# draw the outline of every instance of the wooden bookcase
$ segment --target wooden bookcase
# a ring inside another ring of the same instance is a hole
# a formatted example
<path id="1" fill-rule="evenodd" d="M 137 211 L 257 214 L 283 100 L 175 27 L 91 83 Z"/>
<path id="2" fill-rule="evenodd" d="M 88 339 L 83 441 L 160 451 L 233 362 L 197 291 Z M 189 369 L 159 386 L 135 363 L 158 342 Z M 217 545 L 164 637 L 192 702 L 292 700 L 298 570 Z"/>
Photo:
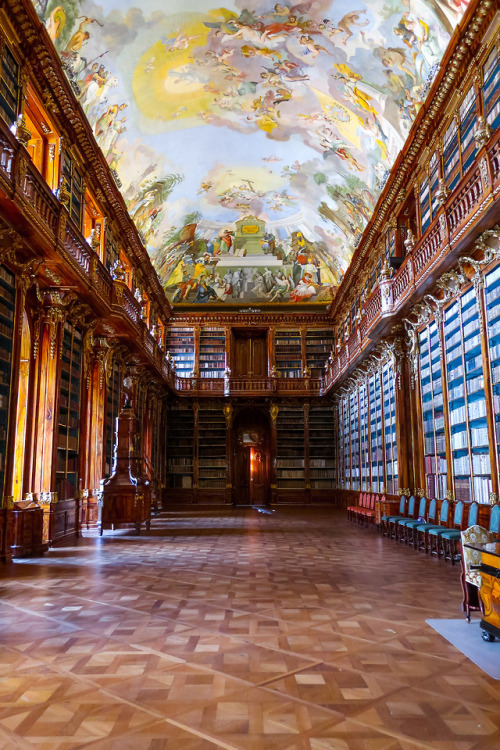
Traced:
<path id="1" fill-rule="evenodd" d="M 0 266 L 0 505 L 3 493 L 8 429 L 10 398 L 12 362 L 12 354 L 14 330 L 15 305 L 16 301 L 15 278 L 4 266 Z"/>
<path id="2" fill-rule="evenodd" d="M 75 498 L 78 487 L 81 386 L 82 354 L 82 331 L 67 320 L 63 328 L 63 333 L 61 355 L 61 368 L 59 390 L 59 398 L 55 487 L 59 501 Z"/>
<path id="3" fill-rule="evenodd" d="M 191 377 L 195 367 L 195 347 L 194 330 L 191 328 L 170 328 L 168 332 L 167 341 L 167 348 L 176 367 L 176 373 L 178 377 Z"/>
<path id="4" fill-rule="evenodd" d="M 386 362 L 382 368 L 383 405 L 384 423 L 385 478 L 385 486 L 387 494 L 396 494 L 398 485 L 398 464 L 397 447 L 396 424 L 396 410 L 395 393 L 394 372 L 392 362 Z"/>
<path id="5" fill-rule="evenodd" d="M 494 269 L 485 275 L 485 305 L 490 366 L 492 394 L 492 409 L 494 421 L 497 460 L 500 459 L 500 264 Z"/>
<path id="6" fill-rule="evenodd" d="M 311 377 L 319 377 L 323 375 L 326 362 L 332 350 L 334 341 L 333 328 L 328 329 L 310 328 L 306 333 L 306 363 L 311 372 Z"/>
<path id="7" fill-rule="evenodd" d="M 226 486 L 227 465 L 226 454 L 226 423 L 221 404 L 199 408 L 198 445 L 198 488 L 202 489 L 223 490 Z"/>
<path id="8" fill-rule="evenodd" d="M 370 442 L 371 464 L 371 479 L 372 491 L 377 492 L 381 492 L 384 486 L 384 464 L 383 431 L 382 394 L 381 385 L 380 372 L 376 371 L 368 380 L 368 395 L 370 407 Z"/>
<path id="9" fill-rule="evenodd" d="M 309 418 L 309 461 L 310 483 L 311 490 L 332 490 L 336 487 L 335 427 L 332 407 L 327 405 L 319 406 L 314 405 L 310 407 Z"/>
<path id="10" fill-rule="evenodd" d="M 420 332 L 419 340 L 420 348 L 421 396 L 423 423 L 424 460 L 426 481 L 425 486 L 427 495 L 431 498 L 445 498 L 448 487 L 448 466 L 446 451 L 445 423 L 443 405 L 443 385 L 441 371 L 441 346 L 437 324 L 434 320 Z"/>
<path id="11" fill-rule="evenodd" d="M 302 359 L 302 349 L 301 332 L 297 329 L 277 329 L 275 333 L 275 366 L 279 377 L 288 378 L 298 378 L 302 377 L 303 370 Z"/>
<path id="12" fill-rule="evenodd" d="M 201 378 L 223 378 L 226 365 L 226 339 L 224 328 L 205 327 L 200 330 L 199 347 L 199 373 Z"/>
<path id="13" fill-rule="evenodd" d="M 167 427 L 167 488 L 178 490 L 191 490 L 193 486 L 194 451 L 195 447 L 194 440 L 194 414 L 191 404 L 184 405 L 173 405 L 168 414 Z"/>
<path id="14" fill-rule="evenodd" d="M 277 485 L 278 490 L 301 490 L 305 489 L 304 426 L 304 411 L 302 406 L 280 405 L 277 420 L 277 433 L 276 437 L 277 443 L 276 455 Z"/>

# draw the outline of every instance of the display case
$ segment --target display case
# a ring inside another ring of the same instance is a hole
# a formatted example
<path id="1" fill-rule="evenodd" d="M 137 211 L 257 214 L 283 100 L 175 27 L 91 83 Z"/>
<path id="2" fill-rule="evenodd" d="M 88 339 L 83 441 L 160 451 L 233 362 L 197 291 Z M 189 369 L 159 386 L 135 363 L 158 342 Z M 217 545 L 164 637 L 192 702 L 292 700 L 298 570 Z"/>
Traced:
<path id="1" fill-rule="evenodd" d="M 276 453 L 277 485 L 278 489 L 305 489 L 304 429 L 304 411 L 302 406 L 280 406 L 277 418 L 277 446 Z"/>
<path id="2" fill-rule="evenodd" d="M 173 405 L 169 413 L 167 428 L 167 487 L 177 489 L 181 488 L 188 489 L 193 487 L 193 462 L 194 440 L 194 417 L 192 405 Z"/>
<path id="3" fill-rule="evenodd" d="M 310 485 L 311 489 L 333 489 L 335 485 L 335 432 L 332 406 L 311 406 L 309 413 L 309 457 Z"/>
<path id="4" fill-rule="evenodd" d="M 300 330 L 284 330 L 278 329 L 275 333 L 275 366 L 279 377 L 288 378 L 301 378 L 303 373 L 302 358 L 301 334 Z"/>
<path id="5" fill-rule="evenodd" d="M 4 266 L 0 266 L 0 506 L 3 493 L 8 427 L 11 382 L 12 356 L 16 295 L 14 275 Z"/>
<path id="6" fill-rule="evenodd" d="M 59 390 L 59 398 L 55 487 L 59 501 L 75 498 L 78 486 L 79 464 L 80 408 L 83 339 L 81 330 L 67 320 L 63 327 L 61 354 L 61 368 Z"/>
<path id="7" fill-rule="evenodd" d="M 436 322 L 434 321 L 421 331 L 419 337 L 420 360 L 421 396 L 423 427 L 424 463 L 426 482 L 426 493 L 429 498 L 444 499 L 448 488 L 445 428 L 443 405 L 443 383 L 441 367 L 440 333 Z"/>
<path id="8" fill-rule="evenodd" d="M 198 439 L 198 485 L 200 489 L 224 489 L 226 485 L 227 462 L 226 457 L 226 421 L 220 404 L 212 407 L 199 408 Z"/>
<path id="9" fill-rule="evenodd" d="M 223 328 L 206 327 L 200 331 L 199 348 L 199 373 L 202 378 L 223 378 L 226 366 L 226 362 L 225 347 L 226 343 L 225 332 Z"/>
<path id="10" fill-rule="evenodd" d="M 446 309 L 444 315 L 444 336 L 453 468 L 455 500 L 474 501 L 487 504 L 492 489 L 484 378 L 482 363 L 481 340 L 479 314 L 474 289 L 470 288 Z"/>
<path id="11" fill-rule="evenodd" d="M 176 367 L 176 373 L 178 377 L 191 377 L 193 373 L 195 365 L 194 338 L 194 332 L 192 328 L 184 328 L 180 327 L 169 329 L 167 337 L 167 349 Z"/>

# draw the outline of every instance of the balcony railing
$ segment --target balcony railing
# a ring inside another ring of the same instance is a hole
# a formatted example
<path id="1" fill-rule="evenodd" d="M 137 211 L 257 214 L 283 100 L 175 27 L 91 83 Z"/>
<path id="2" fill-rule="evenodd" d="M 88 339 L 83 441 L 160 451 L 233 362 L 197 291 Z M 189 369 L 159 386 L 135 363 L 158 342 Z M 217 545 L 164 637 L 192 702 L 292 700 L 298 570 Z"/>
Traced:
<path id="1" fill-rule="evenodd" d="M 247 396 L 278 395 L 298 395 L 302 394 L 317 395 L 322 394 L 323 378 L 288 378 L 266 377 L 243 377 L 215 378 L 195 377 L 187 378 L 175 377 L 175 390 L 184 395 L 192 395 L 201 396 L 209 394 L 232 396 L 243 395 Z"/>

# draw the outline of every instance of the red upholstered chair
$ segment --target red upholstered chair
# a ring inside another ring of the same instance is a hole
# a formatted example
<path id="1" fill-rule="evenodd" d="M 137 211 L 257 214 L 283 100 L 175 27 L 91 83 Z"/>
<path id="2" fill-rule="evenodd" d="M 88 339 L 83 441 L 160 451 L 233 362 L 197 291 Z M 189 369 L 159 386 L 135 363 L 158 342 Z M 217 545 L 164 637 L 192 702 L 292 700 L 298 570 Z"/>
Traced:
<path id="1" fill-rule="evenodd" d="M 347 514 L 348 520 L 354 521 L 356 513 L 359 507 L 362 506 L 363 499 L 364 497 L 364 493 L 360 493 L 358 500 L 358 504 L 356 505 L 352 505 L 347 507 Z"/>

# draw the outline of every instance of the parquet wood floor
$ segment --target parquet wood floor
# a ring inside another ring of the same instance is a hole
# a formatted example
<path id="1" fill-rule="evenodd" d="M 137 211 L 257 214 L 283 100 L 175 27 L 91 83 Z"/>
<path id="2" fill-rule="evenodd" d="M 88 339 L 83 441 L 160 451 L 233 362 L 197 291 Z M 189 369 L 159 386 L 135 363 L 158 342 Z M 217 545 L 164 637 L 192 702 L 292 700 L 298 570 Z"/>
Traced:
<path id="1" fill-rule="evenodd" d="M 154 521 L 150 533 L 137 536 L 126 530 L 78 540 L 73 546 L 54 548 L 43 558 L 20 561 L 0 569 L 0 748 L 31 750 L 217 750 L 475 750 L 500 749 L 500 682 L 492 680 L 425 623 L 427 617 L 461 617 L 459 569 L 347 523 L 343 512 L 325 509 L 279 509 L 269 516 L 251 509 L 166 513 Z"/>

